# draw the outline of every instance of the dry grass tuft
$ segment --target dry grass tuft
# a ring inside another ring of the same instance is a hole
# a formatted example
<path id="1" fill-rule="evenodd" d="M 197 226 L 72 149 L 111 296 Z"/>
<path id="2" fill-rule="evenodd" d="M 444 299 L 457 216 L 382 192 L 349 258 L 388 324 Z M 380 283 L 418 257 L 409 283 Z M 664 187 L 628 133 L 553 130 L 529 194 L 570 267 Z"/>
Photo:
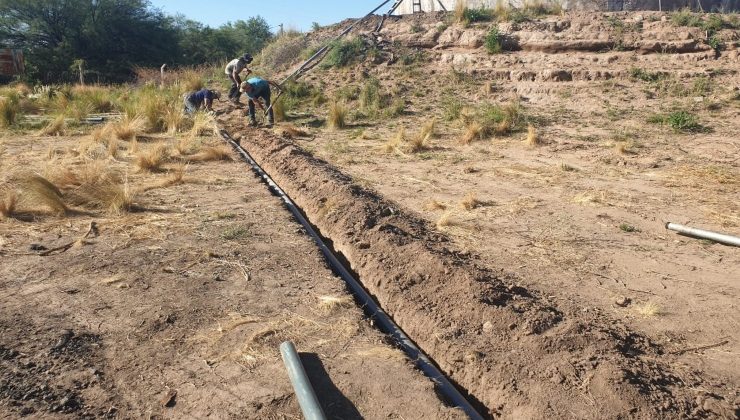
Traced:
<path id="1" fill-rule="evenodd" d="M 310 134 L 304 130 L 303 130 L 291 125 L 287 125 L 278 128 L 279 132 L 280 131 L 282 136 L 289 138 L 298 137 L 306 137 Z"/>
<path id="2" fill-rule="evenodd" d="M 346 119 L 348 114 L 348 110 L 346 106 L 343 102 L 339 101 L 333 101 L 329 107 L 329 112 L 327 121 L 330 129 L 335 130 L 342 129 L 346 127 Z"/>
<path id="3" fill-rule="evenodd" d="M 0 128 L 3 129 L 7 128 L 15 124 L 17 118 L 20 111 L 20 107 L 18 101 L 14 98 L 10 97 L 0 96 Z"/>
<path id="4" fill-rule="evenodd" d="M 454 12 L 454 18 L 456 23 L 462 24 L 466 23 L 466 18 L 465 13 L 467 9 L 467 1 L 463 0 L 456 1 Z"/>
<path id="5" fill-rule="evenodd" d="M 431 139 L 437 137 L 437 120 L 433 118 L 423 126 L 420 132 L 419 136 L 422 138 Z"/>
<path id="6" fill-rule="evenodd" d="M 373 359 L 388 360 L 403 361 L 407 359 L 404 353 L 395 348 L 383 346 L 378 346 L 358 351 L 356 354 L 364 359 Z"/>
<path id="7" fill-rule="evenodd" d="M 431 199 L 424 204 L 424 209 L 430 211 L 444 210 L 447 209 L 447 205 L 436 200 L 432 199 Z"/>
<path id="8" fill-rule="evenodd" d="M 65 115 L 58 115 L 45 126 L 37 133 L 40 136 L 59 136 L 64 134 L 66 128 Z"/>
<path id="9" fill-rule="evenodd" d="M 604 194 L 598 194 L 592 191 L 586 191 L 576 195 L 573 199 L 573 202 L 579 204 L 595 204 L 602 203 L 604 198 Z"/>
<path id="10" fill-rule="evenodd" d="M 352 298 L 348 296 L 337 297 L 335 296 L 319 296 L 319 310 L 325 314 L 330 314 L 340 309 L 352 307 L 353 303 Z"/>
<path id="11" fill-rule="evenodd" d="M 483 204 L 479 199 L 478 201 L 476 194 L 473 192 L 469 192 L 460 203 L 460 207 L 465 210 L 469 211 L 479 207 Z"/>
<path id="12" fill-rule="evenodd" d="M 201 112 L 197 112 L 193 118 L 193 125 L 190 131 L 190 137 L 208 136 L 218 134 L 218 128 L 217 123 L 215 119 L 212 115 Z"/>
<path id="13" fill-rule="evenodd" d="M 0 220 L 3 220 L 7 218 L 12 217 L 15 212 L 17 203 L 17 194 L 13 191 L 0 191 Z"/>
<path id="14" fill-rule="evenodd" d="M 399 150 L 399 146 L 405 142 L 407 137 L 404 127 L 400 128 L 395 137 L 390 138 L 383 146 L 383 150 L 387 153 L 391 153 Z"/>
<path id="15" fill-rule="evenodd" d="M 636 154 L 634 147 L 635 147 L 635 143 L 632 141 L 620 141 L 615 143 L 615 153 L 622 155 L 629 155 Z"/>
<path id="16" fill-rule="evenodd" d="M 78 205 L 88 208 L 103 210 L 114 214 L 118 214 L 131 210 L 134 206 L 134 202 L 137 192 L 131 188 L 129 182 L 118 183 L 110 179 L 104 179 L 99 182 L 87 183 L 72 191 L 67 194 L 72 202 Z"/>
<path id="17" fill-rule="evenodd" d="M 185 157 L 184 160 L 191 162 L 204 162 L 211 161 L 232 160 L 231 153 L 232 155 L 232 150 L 229 146 L 223 145 L 217 146 L 207 146 L 202 148 L 197 154 Z"/>
<path id="18" fill-rule="evenodd" d="M 141 171 L 152 172 L 156 172 L 161 171 L 161 166 L 170 158 L 170 152 L 168 147 L 163 144 L 158 144 L 140 153 L 136 157 L 136 165 Z"/>
<path id="19" fill-rule="evenodd" d="M 662 308 L 658 305 L 652 302 L 648 302 L 644 304 L 636 307 L 637 312 L 644 317 L 652 317 L 659 316 L 663 314 Z"/>
<path id="20" fill-rule="evenodd" d="M 529 124 L 528 126 L 528 130 L 527 135 L 524 141 L 525 144 L 531 147 L 534 147 L 541 144 L 542 143 L 541 139 L 538 135 L 534 126 L 535 125 Z"/>
<path id="21" fill-rule="evenodd" d="M 121 120 L 112 124 L 110 129 L 111 129 L 117 140 L 129 141 L 134 140 L 138 134 L 139 135 L 145 132 L 147 127 L 146 119 L 140 116 L 130 117 L 126 114 Z"/>
<path id="22" fill-rule="evenodd" d="M 119 139 L 115 136 L 110 136 L 107 140 L 107 147 L 108 155 L 112 158 L 117 158 L 119 150 L 119 143 L 120 145 Z"/>
<path id="23" fill-rule="evenodd" d="M 471 121 L 467 126 L 464 134 L 462 138 L 460 138 L 460 144 L 466 145 L 470 145 L 474 141 L 483 137 L 484 128 L 481 124 L 475 121 Z"/>
<path id="24" fill-rule="evenodd" d="M 453 219 L 452 215 L 453 214 L 449 212 L 444 214 L 440 217 L 436 223 L 437 228 L 441 230 L 442 229 L 446 227 L 456 226 L 457 222 L 457 221 Z"/>
<path id="25" fill-rule="evenodd" d="M 72 169 L 66 168 L 59 170 L 50 170 L 49 178 L 57 185 L 65 191 L 65 198 L 73 205 L 91 209 L 102 210 L 117 214 L 131 209 L 136 195 L 135 191 L 131 189 L 127 181 L 119 172 L 112 169 L 103 162 L 99 161 L 92 161 Z"/>
<path id="26" fill-rule="evenodd" d="M 18 181 L 22 203 L 26 207 L 35 210 L 41 208 L 45 208 L 58 215 L 63 215 L 67 213 L 69 209 L 63 200 L 61 191 L 52 183 L 40 175 L 32 174 L 23 176 Z"/>
<path id="27" fill-rule="evenodd" d="M 167 109 L 167 110 L 164 116 L 164 121 L 165 127 L 168 133 L 172 135 L 179 133 L 186 126 L 186 122 L 189 121 L 185 116 L 185 115 L 179 108 L 171 107 Z"/>

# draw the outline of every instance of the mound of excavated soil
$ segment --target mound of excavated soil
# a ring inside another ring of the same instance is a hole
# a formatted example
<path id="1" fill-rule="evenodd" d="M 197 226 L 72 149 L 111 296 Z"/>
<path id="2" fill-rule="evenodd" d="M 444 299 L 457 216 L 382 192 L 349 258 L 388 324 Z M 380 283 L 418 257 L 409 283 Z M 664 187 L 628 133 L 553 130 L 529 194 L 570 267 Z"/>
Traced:
<path id="1" fill-rule="evenodd" d="M 393 318 L 440 366 L 449 376 L 486 407 L 489 415 L 522 418 L 684 418 L 702 416 L 732 416 L 731 403 L 717 397 L 716 404 L 702 404 L 695 391 L 703 383 L 699 377 L 672 364 L 672 359 L 644 337 L 597 313 L 585 313 L 576 305 L 554 303 L 550 298 L 507 282 L 505 276 L 477 265 L 475 256 L 455 252 L 444 235 L 434 232 L 427 223 L 409 214 L 396 204 L 361 187 L 329 164 L 313 157 L 291 142 L 258 130 L 252 130 L 243 135 L 242 144 L 296 202 L 320 230 L 348 260 L 366 287 Z M 238 139 L 245 128 L 243 118 L 235 111 L 222 117 L 222 122 Z"/>

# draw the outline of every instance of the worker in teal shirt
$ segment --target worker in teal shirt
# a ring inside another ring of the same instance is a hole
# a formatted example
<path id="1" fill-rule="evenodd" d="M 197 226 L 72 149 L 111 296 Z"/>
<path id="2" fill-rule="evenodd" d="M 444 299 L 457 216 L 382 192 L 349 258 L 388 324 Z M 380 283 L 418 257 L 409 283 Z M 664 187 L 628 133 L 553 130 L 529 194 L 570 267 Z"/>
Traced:
<path id="1" fill-rule="evenodd" d="M 255 113 L 255 103 L 264 111 L 269 108 L 268 125 L 271 126 L 274 124 L 274 114 L 271 105 L 271 90 L 270 85 L 274 86 L 279 89 L 279 86 L 273 82 L 257 77 L 253 77 L 242 83 L 239 91 L 247 94 L 248 100 L 250 123 L 251 126 L 256 126 L 257 124 Z M 260 102 L 260 98 L 264 101 L 264 105 Z"/>

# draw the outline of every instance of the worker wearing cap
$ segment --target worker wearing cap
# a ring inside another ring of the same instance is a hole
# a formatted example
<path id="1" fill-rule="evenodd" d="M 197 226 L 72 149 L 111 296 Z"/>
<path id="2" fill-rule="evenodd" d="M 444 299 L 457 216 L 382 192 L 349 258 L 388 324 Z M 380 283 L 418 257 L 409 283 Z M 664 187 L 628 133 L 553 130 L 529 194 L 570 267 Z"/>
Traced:
<path id="1" fill-rule="evenodd" d="M 189 114 L 195 113 L 199 109 L 203 108 L 207 111 L 213 111 L 212 106 L 214 99 L 220 99 L 220 93 L 214 90 L 203 89 L 199 91 L 186 93 L 183 97 L 185 112 Z"/>
<path id="2" fill-rule="evenodd" d="M 229 98 L 234 104 L 239 104 L 239 86 L 243 83 L 239 74 L 246 70 L 248 76 L 251 72 L 247 67 L 253 60 L 252 56 L 248 53 L 240 57 L 229 62 L 224 71 L 231 81 L 232 85 L 229 94 Z"/>
<path id="3" fill-rule="evenodd" d="M 271 126 L 274 124 L 274 114 L 271 105 L 271 92 L 270 85 L 277 87 L 279 89 L 278 85 L 270 81 L 258 77 L 254 77 L 242 83 L 240 87 L 240 92 L 247 94 L 248 100 L 250 124 L 252 127 L 257 125 L 255 114 L 255 102 L 264 112 L 266 106 L 269 110 L 268 114 L 268 125 Z M 264 100 L 264 107 L 260 100 L 260 99 Z"/>

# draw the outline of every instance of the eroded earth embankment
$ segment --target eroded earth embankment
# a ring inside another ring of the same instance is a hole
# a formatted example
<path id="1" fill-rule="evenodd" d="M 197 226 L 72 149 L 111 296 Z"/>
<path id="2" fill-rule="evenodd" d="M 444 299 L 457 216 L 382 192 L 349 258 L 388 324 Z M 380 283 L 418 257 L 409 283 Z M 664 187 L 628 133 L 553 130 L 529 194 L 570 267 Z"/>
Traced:
<path id="1" fill-rule="evenodd" d="M 690 370 L 672 365 L 671 358 L 643 336 L 596 312 L 584 312 L 576 305 L 554 296 L 545 296 L 510 283 L 503 272 L 497 273 L 476 264 L 476 256 L 456 252 L 445 236 L 394 203 L 363 188 L 329 164 L 315 158 L 291 142 L 262 131 L 252 130 L 242 137 L 244 118 L 233 112 L 221 118 L 227 130 L 241 140 L 243 146 L 307 214 L 310 219 L 347 259 L 366 287 L 393 318 L 440 366 L 451 378 L 467 390 L 488 409 L 488 415 L 521 418 L 673 418 L 733 416 L 731 402 L 718 395 L 710 397 L 697 395 L 703 379 Z"/>

